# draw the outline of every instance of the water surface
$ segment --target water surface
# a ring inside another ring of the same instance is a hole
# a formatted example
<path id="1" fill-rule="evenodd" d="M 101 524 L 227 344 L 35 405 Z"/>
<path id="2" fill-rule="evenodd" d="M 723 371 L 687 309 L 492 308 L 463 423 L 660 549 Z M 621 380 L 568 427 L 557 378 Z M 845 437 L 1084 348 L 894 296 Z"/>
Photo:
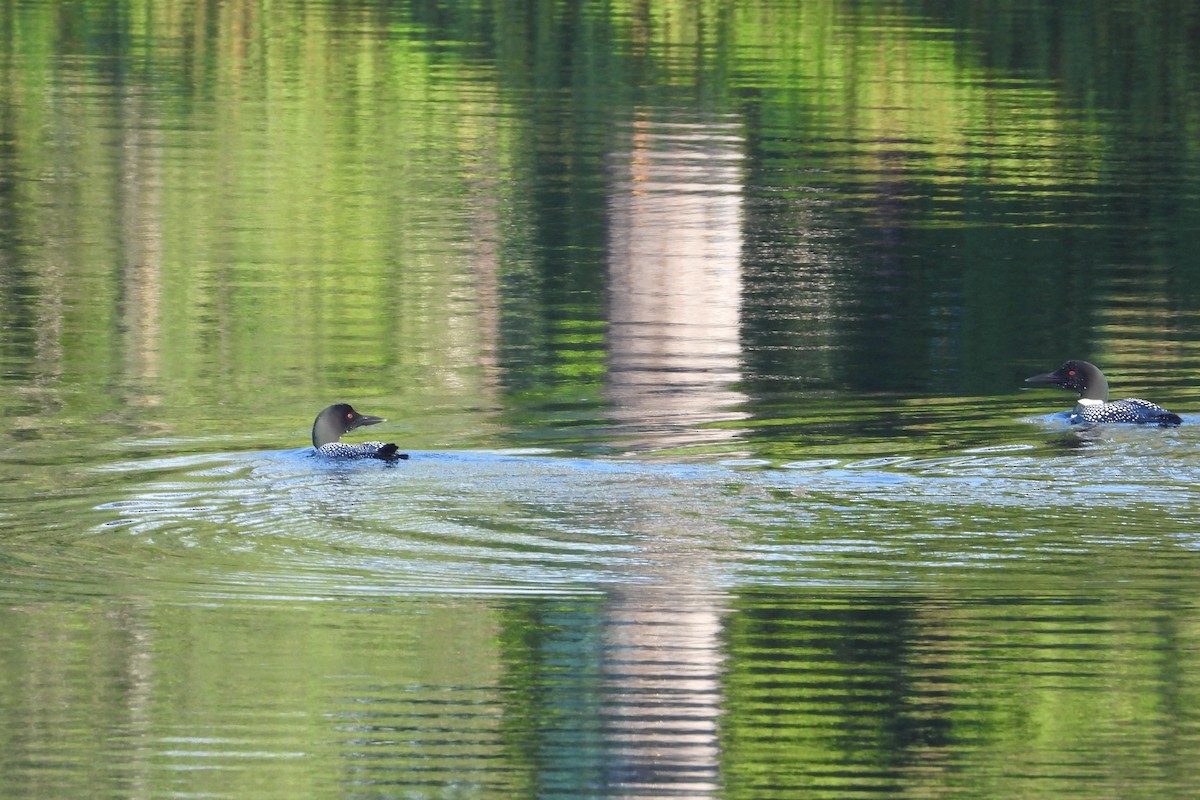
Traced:
<path id="1" fill-rule="evenodd" d="M 391 797 L 1190 797 L 1197 751 L 1198 398 L 1197 375 L 1197 17 L 1190 8 L 1024 2 L 990 10 L 935 3 L 465 4 L 100 5 L 0 3 L 0 450 L 0 794 L 16 796 Z M 1072 396 L 1022 383 L 1069 357 L 1100 363 L 1117 394 L 1148 396 L 1185 417 L 1179 429 L 1073 429 L 1060 418 Z M 333 401 L 389 418 L 368 433 L 401 443 L 409 462 L 330 464 L 308 457 L 311 418 Z"/>

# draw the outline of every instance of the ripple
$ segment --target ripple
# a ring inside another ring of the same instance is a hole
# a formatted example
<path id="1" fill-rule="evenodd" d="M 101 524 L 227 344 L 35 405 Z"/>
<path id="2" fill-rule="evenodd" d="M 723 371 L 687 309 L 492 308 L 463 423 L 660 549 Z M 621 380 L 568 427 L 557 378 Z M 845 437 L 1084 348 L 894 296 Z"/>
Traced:
<path id="1" fill-rule="evenodd" d="M 93 504 L 90 534 L 72 548 L 52 550 L 52 539 L 22 541 L 23 579 L 55 590 L 118 591 L 131 584 L 207 598 L 227 596 L 311 599 L 435 593 L 550 595 L 603 592 L 608 587 L 690 579 L 725 588 L 755 581 L 844 584 L 919 580 L 1008 563 L 1056 561 L 1103 543 L 1167 540 L 1190 543 L 1200 489 L 1200 469 L 1187 450 L 1144 431 L 1117 431 L 1101 436 L 1086 450 L 1022 443 L 970 447 L 926 457 L 892 454 L 849 460 L 825 456 L 792 460 L 772 469 L 766 459 L 746 458 L 671 463 L 659 457 L 575 458 L 522 450 L 415 452 L 411 461 L 392 467 L 374 462 L 335 464 L 313 460 L 304 449 L 123 460 L 96 468 L 106 488 Z M 1069 542 L 1078 532 L 1096 535 L 1081 550 Z M 1032 536 L 1038 546 L 1013 547 Z"/>
<path id="2" fill-rule="evenodd" d="M 794 470 L 813 470 L 822 469 L 839 466 L 841 461 L 834 459 L 809 459 L 811 460 L 793 461 L 782 464 L 780 468 Z"/>
<path id="3" fill-rule="evenodd" d="M 845 469 L 874 469 L 902 464 L 912 459 L 908 456 L 888 456 L 861 460 L 845 464 Z"/>
<path id="4" fill-rule="evenodd" d="M 1034 445 L 1026 443 L 1014 443 L 1008 444 L 996 445 L 965 449 L 963 452 L 970 454 L 981 453 L 1003 453 L 1025 451 L 1032 451 L 1036 449 Z"/>

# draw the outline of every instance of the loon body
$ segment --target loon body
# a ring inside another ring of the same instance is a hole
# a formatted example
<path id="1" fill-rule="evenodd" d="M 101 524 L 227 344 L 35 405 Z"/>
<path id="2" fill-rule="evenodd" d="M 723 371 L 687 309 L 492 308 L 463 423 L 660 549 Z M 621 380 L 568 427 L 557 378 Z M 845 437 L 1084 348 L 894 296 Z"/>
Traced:
<path id="1" fill-rule="evenodd" d="M 1071 360 L 1066 362 L 1057 371 L 1031 376 L 1025 382 L 1036 384 L 1050 384 L 1079 393 L 1079 400 L 1069 416 L 1072 423 L 1090 425 L 1108 423 L 1156 424 L 1162 426 L 1178 426 L 1183 420 L 1177 415 L 1149 401 L 1133 398 L 1108 402 L 1108 386 L 1106 378 L 1096 366 L 1086 361 Z"/>
<path id="2" fill-rule="evenodd" d="M 390 461 L 409 458 L 407 454 L 397 453 L 398 448 L 396 444 L 375 441 L 355 444 L 340 443 L 340 437 L 346 433 L 360 427 L 384 422 L 383 418 L 358 413 L 348 404 L 343 403 L 330 406 L 319 413 L 312 428 L 312 440 L 316 455 L 335 459 L 364 459 L 368 458 Z"/>

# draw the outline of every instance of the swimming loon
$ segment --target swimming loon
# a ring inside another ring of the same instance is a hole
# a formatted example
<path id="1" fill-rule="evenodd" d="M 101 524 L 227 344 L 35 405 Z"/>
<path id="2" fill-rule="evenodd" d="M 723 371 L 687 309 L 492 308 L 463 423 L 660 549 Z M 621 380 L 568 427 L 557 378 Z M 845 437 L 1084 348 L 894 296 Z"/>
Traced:
<path id="1" fill-rule="evenodd" d="M 333 458 L 346 459 L 357 459 L 372 458 L 387 461 L 407 459 L 409 455 L 397 453 L 397 444 L 374 441 L 356 444 L 341 443 L 339 439 L 343 434 L 360 427 L 386 421 L 382 418 L 358 413 L 349 404 L 339 403 L 328 407 L 319 413 L 315 420 L 312 431 L 312 439 L 316 455 Z"/>
<path id="2" fill-rule="evenodd" d="M 1096 366 L 1086 361 L 1068 360 L 1057 371 L 1031 376 L 1025 382 L 1036 384 L 1053 384 L 1079 393 L 1079 400 L 1070 415 L 1070 422 L 1081 424 L 1122 423 L 1155 424 L 1162 426 L 1178 426 L 1183 420 L 1177 415 L 1155 404 L 1142 399 L 1132 398 L 1108 402 L 1108 381 Z"/>

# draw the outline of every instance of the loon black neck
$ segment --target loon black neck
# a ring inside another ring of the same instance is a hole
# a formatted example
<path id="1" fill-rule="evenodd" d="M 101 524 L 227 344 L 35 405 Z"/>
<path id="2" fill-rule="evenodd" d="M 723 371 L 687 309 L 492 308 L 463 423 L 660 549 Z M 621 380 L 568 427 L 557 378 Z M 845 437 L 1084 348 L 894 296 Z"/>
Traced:
<path id="1" fill-rule="evenodd" d="M 323 412 L 315 420 L 312 431 L 313 446 L 318 449 L 324 445 L 338 442 L 342 432 L 335 419 Z"/>
<path id="2" fill-rule="evenodd" d="M 1107 379 L 1099 369 L 1093 366 L 1086 371 L 1084 384 L 1080 392 L 1080 402 L 1086 404 L 1099 404 L 1107 401 L 1109 392 Z"/>

